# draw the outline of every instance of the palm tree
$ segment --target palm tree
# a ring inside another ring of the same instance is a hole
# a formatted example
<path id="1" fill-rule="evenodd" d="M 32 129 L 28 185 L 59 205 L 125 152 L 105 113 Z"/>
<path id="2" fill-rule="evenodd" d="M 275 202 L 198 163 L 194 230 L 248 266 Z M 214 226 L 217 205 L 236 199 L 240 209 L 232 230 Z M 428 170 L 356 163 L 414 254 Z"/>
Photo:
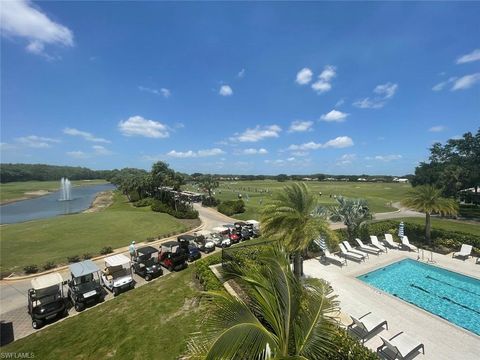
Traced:
<path id="1" fill-rule="evenodd" d="M 245 300 L 238 299 L 226 293 L 208 292 L 205 295 L 214 308 L 206 314 L 202 329 L 189 344 L 190 359 L 237 359 L 241 360 L 292 359 L 325 359 L 336 349 L 332 339 L 337 323 L 334 317 L 338 312 L 338 302 L 331 294 L 333 290 L 327 283 L 317 279 L 298 279 L 291 271 L 287 253 L 278 246 L 267 250 L 257 258 L 255 263 L 236 269 L 234 276 L 238 279 L 246 293 Z"/>
<path id="2" fill-rule="evenodd" d="M 307 248 L 310 243 L 321 235 L 327 235 L 331 238 L 335 238 L 335 234 L 330 230 L 328 224 L 325 219 L 314 215 L 318 206 L 316 197 L 309 190 L 304 183 L 296 183 L 287 186 L 274 198 L 272 202 L 264 207 L 261 216 L 261 227 L 262 235 L 268 238 L 279 240 L 283 243 L 287 251 L 294 255 L 294 272 L 296 276 L 302 276 L 302 254 Z"/>
<path id="3" fill-rule="evenodd" d="M 338 205 L 329 209 L 331 213 L 330 218 L 333 221 L 342 221 L 347 227 L 348 240 L 353 240 L 356 235 L 359 228 L 364 222 L 371 219 L 372 217 L 366 200 L 362 199 L 350 199 L 339 196 L 337 199 Z"/>
<path id="4" fill-rule="evenodd" d="M 431 185 L 421 185 L 423 186 L 418 186 L 409 191 L 405 199 L 401 202 L 405 206 L 426 214 L 425 231 L 425 239 L 427 243 L 431 245 L 431 214 L 436 213 L 442 215 L 456 215 L 458 212 L 458 203 L 453 199 L 441 197 L 441 190 Z"/>

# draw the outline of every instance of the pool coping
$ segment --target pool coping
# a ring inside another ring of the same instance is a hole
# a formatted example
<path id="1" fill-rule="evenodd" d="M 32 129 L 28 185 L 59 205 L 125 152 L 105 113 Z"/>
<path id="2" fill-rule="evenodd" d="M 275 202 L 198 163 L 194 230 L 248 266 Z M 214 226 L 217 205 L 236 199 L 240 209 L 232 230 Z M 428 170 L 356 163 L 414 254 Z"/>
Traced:
<path id="1" fill-rule="evenodd" d="M 411 257 L 403 257 L 403 258 L 391 261 L 386 264 L 379 265 L 374 267 L 367 271 L 357 272 L 347 275 L 352 277 L 355 281 L 375 291 L 392 299 L 398 300 L 404 303 L 421 311 L 431 317 L 439 320 L 460 330 L 464 333 L 476 339 L 480 339 L 480 333 L 479 335 L 447 320 L 438 315 L 432 313 L 422 308 L 399 297 L 394 296 L 391 294 L 369 284 L 357 278 L 359 276 L 373 272 L 382 268 L 404 260 L 409 259 L 423 263 L 428 265 L 437 266 L 441 269 L 457 273 L 480 281 L 480 278 L 475 277 L 456 271 L 440 266 L 431 264 L 410 258 Z"/>

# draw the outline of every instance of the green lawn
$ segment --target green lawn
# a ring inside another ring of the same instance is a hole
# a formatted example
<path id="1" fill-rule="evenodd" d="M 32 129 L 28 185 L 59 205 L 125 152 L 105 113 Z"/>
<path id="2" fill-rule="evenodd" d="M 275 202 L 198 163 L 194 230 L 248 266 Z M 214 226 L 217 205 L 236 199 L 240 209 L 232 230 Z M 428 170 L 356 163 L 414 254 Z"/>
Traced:
<path id="1" fill-rule="evenodd" d="M 58 264 L 65 263 L 68 256 L 77 255 L 81 256 L 86 253 L 98 254 L 104 246 L 110 246 L 116 248 L 128 245 L 131 240 L 144 241 L 149 237 L 155 237 L 186 230 L 186 226 L 168 214 L 152 212 L 150 207 L 136 208 L 129 204 L 124 196 L 116 193 L 114 197 L 114 204 L 102 212 L 73 214 L 48 219 L 1 226 L 1 272 L 22 270 L 25 265 L 35 264 L 42 267 L 47 261 L 53 261 Z"/>
<path id="2" fill-rule="evenodd" d="M 206 304 L 199 306 L 196 298 L 199 293 L 192 279 L 192 267 L 183 271 L 167 275 L 139 288 L 122 294 L 114 299 L 11 344 L 2 348 L 2 352 L 33 353 L 36 359 L 103 359 L 107 358 L 118 359 L 178 359 L 186 350 L 186 346 L 193 332 L 201 330 L 201 320 Z"/>
<path id="3" fill-rule="evenodd" d="M 390 206 L 390 203 L 400 201 L 411 188 L 410 184 L 386 183 L 335 182 L 317 181 L 305 182 L 312 190 L 318 194 L 321 192 L 320 203 L 327 205 L 335 204 L 335 200 L 332 195 L 342 195 L 346 197 L 357 198 L 365 198 L 368 202 L 373 212 L 385 212 L 396 210 Z M 229 200 L 236 199 L 240 192 L 246 204 L 246 212 L 235 216 L 237 218 L 245 220 L 252 219 L 258 219 L 261 207 L 270 199 L 272 195 L 280 191 L 284 187 L 293 182 L 281 182 L 269 180 L 263 181 L 253 181 L 221 182 L 219 188 L 215 190 L 215 196 L 221 200 Z M 268 189 L 270 192 L 260 192 Z"/>
<path id="4" fill-rule="evenodd" d="M 480 223 L 466 222 L 461 222 L 453 220 L 432 218 L 432 229 L 439 229 L 469 233 L 475 235 L 480 236 Z M 425 218 L 414 218 L 408 217 L 410 218 L 398 219 L 398 221 L 409 221 L 407 222 L 423 225 L 425 225 Z"/>
<path id="5" fill-rule="evenodd" d="M 57 191 L 60 187 L 60 181 L 27 181 L 25 182 L 16 182 L 0 184 L 0 203 L 17 199 L 25 198 L 34 197 L 34 195 L 27 195 L 24 193 L 29 192 L 42 190 L 51 191 Z M 93 185 L 107 183 L 105 180 L 100 179 L 96 180 L 86 180 L 72 181 L 73 186 L 78 186 Z"/>

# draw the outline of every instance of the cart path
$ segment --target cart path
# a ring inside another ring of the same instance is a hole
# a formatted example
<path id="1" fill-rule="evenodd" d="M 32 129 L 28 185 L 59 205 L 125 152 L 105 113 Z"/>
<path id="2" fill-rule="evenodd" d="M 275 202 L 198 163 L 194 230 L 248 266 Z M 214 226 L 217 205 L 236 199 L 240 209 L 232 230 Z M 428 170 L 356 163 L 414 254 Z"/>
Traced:
<path id="1" fill-rule="evenodd" d="M 24 279 L 15 281 L 0 281 L 0 320 L 13 323 L 14 337 L 16 340 L 29 335 L 36 331 L 31 327 L 31 319 L 27 312 L 27 291 L 31 286 L 30 279 Z M 199 211 L 199 215 L 203 228 L 207 230 L 222 224 L 234 222 L 235 220 L 224 215 L 212 209 L 195 204 L 195 208 Z M 134 275 L 134 279 L 137 287 L 144 285 L 147 282 L 141 277 Z M 68 279 L 69 275 L 68 269 L 58 271 L 62 276 L 64 280 Z M 163 276 L 169 274 L 168 270 L 163 269 L 164 275 L 152 281 L 162 281 Z M 103 268 L 103 259 L 94 261 L 99 268 Z M 69 310 L 69 316 L 74 316 L 78 313 L 73 308 Z M 122 253 L 129 257 L 128 247 L 124 247 L 125 251 L 118 253 Z M 107 291 L 108 295 L 105 299 L 107 301 L 113 298 L 112 294 Z M 43 327 L 53 326 L 63 319 Z M 166 241 L 171 238 L 161 240 Z"/>

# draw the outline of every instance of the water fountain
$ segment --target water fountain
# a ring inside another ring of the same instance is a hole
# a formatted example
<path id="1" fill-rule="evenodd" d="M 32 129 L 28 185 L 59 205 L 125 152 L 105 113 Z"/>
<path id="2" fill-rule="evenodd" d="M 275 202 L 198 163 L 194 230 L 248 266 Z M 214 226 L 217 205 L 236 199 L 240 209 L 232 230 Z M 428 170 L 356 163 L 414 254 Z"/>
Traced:
<path id="1" fill-rule="evenodd" d="M 61 178 L 61 187 L 60 196 L 61 196 L 59 200 L 62 201 L 70 201 L 71 199 L 71 183 L 69 179 L 67 178 Z"/>

